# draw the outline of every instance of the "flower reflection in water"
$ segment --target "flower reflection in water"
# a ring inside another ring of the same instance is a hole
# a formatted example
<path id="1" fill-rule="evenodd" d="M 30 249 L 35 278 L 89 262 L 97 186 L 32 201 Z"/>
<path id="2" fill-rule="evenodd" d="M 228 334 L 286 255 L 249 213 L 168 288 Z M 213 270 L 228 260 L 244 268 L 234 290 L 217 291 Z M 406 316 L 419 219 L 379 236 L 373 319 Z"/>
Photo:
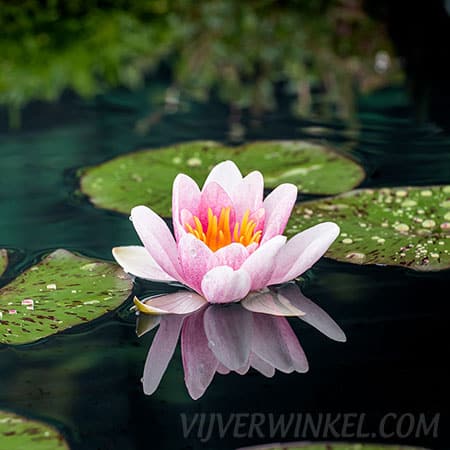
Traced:
<path id="1" fill-rule="evenodd" d="M 194 312 L 180 313 L 180 308 L 176 307 L 177 313 L 170 313 L 170 303 L 180 305 L 184 300 L 188 306 L 198 294 L 185 290 L 162 296 L 150 298 L 136 304 L 140 310 L 137 322 L 137 332 L 139 337 L 159 325 L 145 363 L 143 381 L 144 392 L 149 395 L 155 392 L 174 353 L 180 334 L 183 366 L 186 386 L 191 397 L 196 400 L 203 395 L 216 373 L 227 374 L 232 371 L 242 375 L 246 374 L 251 367 L 267 377 L 272 377 L 276 369 L 285 373 L 297 372 L 302 373 L 308 371 L 308 362 L 299 342 L 285 316 L 296 316 L 308 323 L 333 340 L 345 342 L 345 334 L 330 316 L 310 300 L 305 297 L 295 283 L 289 283 L 275 288 L 267 289 L 252 293 L 241 302 L 225 305 L 208 304 Z M 151 315 L 142 308 L 142 304 L 151 306 Z M 165 312 L 161 314 L 154 314 L 163 303 Z"/>

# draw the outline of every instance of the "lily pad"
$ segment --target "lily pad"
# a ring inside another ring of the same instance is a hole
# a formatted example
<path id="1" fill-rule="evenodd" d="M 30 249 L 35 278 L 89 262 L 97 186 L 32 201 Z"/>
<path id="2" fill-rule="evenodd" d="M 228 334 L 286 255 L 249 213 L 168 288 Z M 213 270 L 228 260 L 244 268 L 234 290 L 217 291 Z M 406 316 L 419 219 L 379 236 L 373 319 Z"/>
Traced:
<path id="1" fill-rule="evenodd" d="M 350 443 L 339 443 L 326 442 L 322 443 L 288 443 L 281 445 L 272 445 L 241 448 L 237 450 L 425 450 L 427 449 L 415 447 L 392 445 L 372 444 Z"/>
<path id="2" fill-rule="evenodd" d="M 74 255 L 66 250 L 59 249 L 53 252 L 39 263 L 25 271 L 9 284 L 0 289 L 0 343 L 9 344 L 22 344 L 32 342 L 77 325 L 88 322 L 112 310 L 122 303 L 130 295 L 132 288 L 132 280 L 115 264 Z"/>
<path id="3" fill-rule="evenodd" d="M 262 141 L 231 148 L 209 141 L 198 141 L 185 143 L 164 148 L 141 151 L 124 155 L 94 167 L 86 169 L 81 173 L 81 189 L 96 206 L 128 214 L 133 206 L 140 204 L 149 206 L 162 216 L 170 216 L 172 183 L 178 172 L 186 173 L 201 185 L 212 167 L 220 161 L 231 159 L 236 163 L 244 174 L 259 169 L 265 177 L 265 186 L 272 189 L 281 183 L 288 182 L 296 184 L 303 193 L 330 195 L 347 191 L 358 185 L 364 177 L 364 171 L 356 162 L 323 146 L 303 141 Z"/>
<path id="4" fill-rule="evenodd" d="M 17 450 L 29 449 L 36 450 L 69 450 L 69 446 L 61 434 L 53 427 L 42 422 L 24 417 L 11 412 L 0 410 L 0 449 Z"/>
<path id="5" fill-rule="evenodd" d="M 0 276 L 3 274 L 7 266 L 8 262 L 8 255 L 6 250 L 4 249 L 0 249 Z"/>
<path id="6" fill-rule="evenodd" d="M 421 271 L 435 271 L 450 268 L 450 186 L 433 186 L 429 187 L 404 187 L 357 190 L 335 197 L 302 203 L 296 206 L 287 227 L 287 234 L 292 235 L 303 229 L 324 221 L 335 221 L 341 228 L 341 234 L 327 252 L 326 256 L 336 260 L 359 264 L 372 264 L 401 266 Z"/>

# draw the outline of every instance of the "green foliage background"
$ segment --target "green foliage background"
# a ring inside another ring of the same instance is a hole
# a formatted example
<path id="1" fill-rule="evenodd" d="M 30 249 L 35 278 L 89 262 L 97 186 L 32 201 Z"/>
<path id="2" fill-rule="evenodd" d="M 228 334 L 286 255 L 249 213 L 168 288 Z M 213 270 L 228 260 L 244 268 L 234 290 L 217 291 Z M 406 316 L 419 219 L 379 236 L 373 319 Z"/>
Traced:
<path id="1" fill-rule="evenodd" d="M 2 0 L 0 4 L 0 47 L 2 54 L 0 62 L 0 103 L 9 107 L 13 121 L 21 107 L 31 100 L 53 101 L 68 88 L 82 96 L 92 96 L 119 84 L 133 89 L 143 83 L 145 75 L 164 63 L 173 68 L 173 83 L 198 99 L 205 99 L 212 88 L 216 88 L 221 99 L 239 108 L 248 107 L 257 112 L 275 107 L 274 86 L 280 81 L 285 81 L 290 91 L 301 98 L 300 109 L 308 105 L 311 86 L 322 85 L 332 97 L 347 98 L 355 81 L 364 89 L 379 85 L 380 77 L 373 69 L 374 56 L 378 50 L 390 51 L 390 45 L 382 26 L 367 17 L 359 0 L 286 1 L 264 0 L 241 1 L 237 0 L 165 0 L 24 0 L 13 2 Z"/>

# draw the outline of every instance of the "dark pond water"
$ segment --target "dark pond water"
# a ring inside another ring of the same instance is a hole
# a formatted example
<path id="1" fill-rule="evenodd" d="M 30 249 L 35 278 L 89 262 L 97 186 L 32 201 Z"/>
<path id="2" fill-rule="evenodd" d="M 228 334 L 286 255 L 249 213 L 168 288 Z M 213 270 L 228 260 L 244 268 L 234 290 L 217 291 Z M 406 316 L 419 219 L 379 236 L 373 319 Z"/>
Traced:
<path id="1" fill-rule="evenodd" d="M 404 440 L 390 438 L 388 442 L 426 445 L 435 449 L 450 449 L 449 406 L 444 394 L 448 391 L 448 304 L 450 283 L 448 272 L 421 274 L 396 268 L 361 267 L 323 260 L 307 273 L 304 291 L 340 324 L 348 336 L 347 344 L 334 343 L 300 321 L 290 320 L 308 356 L 311 368 L 308 374 L 280 375 L 268 380 L 258 374 L 217 376 L 203 398 L 194 402 L 186 393 L 179 351 L 175 355 L 158 391 L 151 398 L 143 395 L 140 379 L 153 332 L 138 340 L 134 331 L 134 317 L 128 313 L 128 305 L 85 328 L 74 330 L 33 345 L 0 349 L 0 408 L 8 408 L 53 422 L 66 434 L 74 450 L 183 449 L 227 449 L 269 441 L 261 438 L 234 440 L 231 434 L 222 439 L 216 434 L 206 443 L 193 436 L 183 438 L 180 414 L 214 413 L 364 413 L 374 427 L 385 413 L 441 414 L 438 438 L 410 437 Z M 0 138 L 1 167 L 0 188 L 0 246 L 15 249 L 14 267 L 6 273 L 5 282 L 48 250 L 63 247 L 91 256 L 111 259 L 111 247 L 139 242 L 126 216 L 95 209 L 86 199 L 74 193 L 77 187 L 76 170 L 142 147 L 155 147 L 186 140 L 209 139 L 227 142 L 229 125 L 227 109 L 219 104 L 193 105 L 188 112 L 163 116 L 144 136 L 135 131 L 136 121 L 159 110 L 157 103 L 148 100 L 162 89 L 160 84 L 139 93 L 117 92 L 89 103 L 69 98 L 54 106 L 32 106 L 24 113 L 22 129 L 15 131 L 3 129 Z M 283 111 L 264 117 L 260 127 L 251 127 L 249 118 L 242 119 L 247 129 L 246 139 L 321 139 L 360 160 L 369 174 L 364 186 L 421 185 L 450 182 L 450 137 L 431 124 L 416 124 L 402 89 L 393 87 L 360 100 L 358 116 L 351 122 L 321 119 L 300 120 Z"/>

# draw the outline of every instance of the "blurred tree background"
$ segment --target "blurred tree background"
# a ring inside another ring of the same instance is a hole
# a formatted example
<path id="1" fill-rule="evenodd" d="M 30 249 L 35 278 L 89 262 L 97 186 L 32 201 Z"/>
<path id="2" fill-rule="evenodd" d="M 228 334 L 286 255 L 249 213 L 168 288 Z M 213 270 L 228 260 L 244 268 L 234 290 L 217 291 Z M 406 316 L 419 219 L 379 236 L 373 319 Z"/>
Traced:
<path id="1" fill-rule="evenodd" d="M 173 0 L 18 0 L 14 2 L 2 0 L 0 4 L 1 49 L 0 72 L 0 104 L 8 108 L 11 126 L 18 126 L 20 119 L 20 111 L 30 100 L 55 101 L 67 90 L 84 97 L 94 96 L 118 85 L 132 89 L 142 85 L 153 72 L 165 69 L 171 84 L 168 95 L 206 100 L 212 91 L 234 110 L 247 108 L 256 115 L 276 107 L 276 92 L 280 87 L 292 96 L 294 113 L 309 114 L 314 106 L 312 92 L 322 107 L 330 108 L 339 115 L 348 115 L 352 112 L 355 91 L 368 91 L 400 79 L 401 75 L 387 32 L 382 22 L 370 18 L 364 9 L 362 0 L 287 0 L 283 1 L 267 0 Z"/>

